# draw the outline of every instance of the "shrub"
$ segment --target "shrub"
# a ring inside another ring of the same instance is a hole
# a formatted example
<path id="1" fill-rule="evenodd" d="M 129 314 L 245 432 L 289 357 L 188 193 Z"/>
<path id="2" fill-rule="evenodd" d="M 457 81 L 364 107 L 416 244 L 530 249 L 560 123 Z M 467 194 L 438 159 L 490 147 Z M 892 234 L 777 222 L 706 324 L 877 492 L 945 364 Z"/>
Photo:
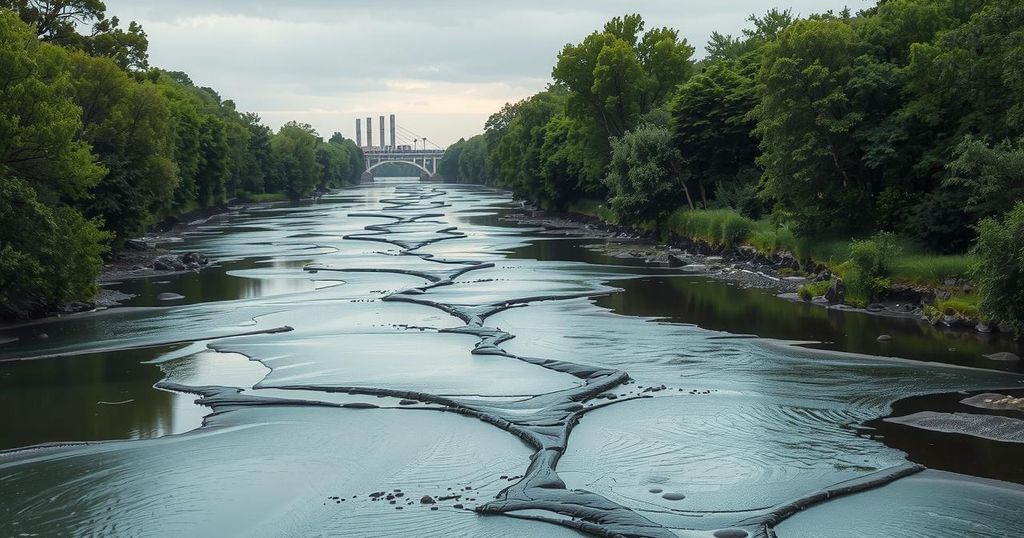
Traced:
<path id="1" fill-rule="evenodd" d="M 892 262 L 900 253 L 900 248 L 894 235 L 890 233 L 879 233 L 871 238 L 864 240 L 855 240 L 850 243 L 850 258 L 848 262 L 840 266 L 848 288 L 848 296 L 854 304 L 863 305 L 873 300 L 890 285 L 888 278 L 891 272 Z"/>
<path id="2" fill-rule="evenodd" d="M 802 286 L 798 289 L 798 293 L 805 301 L 809 301 L 818 296 L 823 296 L 832 286 L 834 282 L 833 280 L 824 280 L 826 281 L 811 282 Z"/>
<path id="3" fill-rule="evenodd" d="M 1019 339 L 1024 333 L 1024 269 L 1024 202 L 1019 202 L 1002 219 L 992 218 L 985 219 L 979 224 L 977 241 L 972 251 L 976 259 L 973 269 L 973 278 L 978 290 L 980 312 L 987 318 L 1006 323 L 1013 327 Z"/>

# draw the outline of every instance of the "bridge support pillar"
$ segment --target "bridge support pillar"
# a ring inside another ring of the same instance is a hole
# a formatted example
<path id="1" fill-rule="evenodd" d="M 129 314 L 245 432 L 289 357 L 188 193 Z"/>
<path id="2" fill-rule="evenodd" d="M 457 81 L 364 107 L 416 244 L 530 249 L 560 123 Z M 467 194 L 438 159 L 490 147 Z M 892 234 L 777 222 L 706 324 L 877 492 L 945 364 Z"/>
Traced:
<path id="1" fill-rule="evenodd" d="M 360 182 L 363 183 L 372 183 L 374 180 L 373 174 L 371 172 L 365 171 L 361 174 Z"/>

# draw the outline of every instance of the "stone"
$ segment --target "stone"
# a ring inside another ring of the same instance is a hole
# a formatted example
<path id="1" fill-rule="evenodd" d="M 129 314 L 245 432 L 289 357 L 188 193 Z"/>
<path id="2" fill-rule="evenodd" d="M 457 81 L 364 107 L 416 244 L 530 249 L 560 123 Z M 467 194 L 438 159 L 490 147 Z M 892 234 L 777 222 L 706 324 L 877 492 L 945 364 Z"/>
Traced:
<path id="1" fill-rule="evenodd" d="M 686 265 L 686 262 L 682 259 L 672 254 L 667 254 L 667 262 L 670 267 L 681 267 Z"/>
<path id="2" fill-rule="evenodd" d="M 880 342 L 888 342 L 892 340 L 892 336 L 884 334 L 877 337 L 877 341 Z"/>
<path id="3" fill-rule="evenodd" d="M 870 312 L 881 312 L 885 310 L 886 306 L 880 303 L 873 303 L 866 306 L 866 310 Z"/>
<path id="4" fill-rule="evenodd" d="M 420 500 L 421 505 L 422 504 L 435 504 L 436 501 L 430 496 L 428 495 L 424 495 Z"/>
<path id="5" fill-rule="evenodd" d="M 703 264 L 689 264 L 680 268 L 683 272 L 690 273 L 702 273 L 707 271 L 707 266 Z"/>
<path id="6" fill-rule="evenodd" d="M 177 256 L 173 255 L 164 255 L 155 259 L 153 263 L 153 268 L 157 270 L 166 271 L 184 271 L 186 267 L 185 263 Z"/>
<path id="7" fill-rule="evenodd" d="M 976 331 L 980 333 L 989 333 L 993 332 L 993 327 L 990 323 L 980 322 L 975 326 Z"/>
<path id="8" fill-rule="evenodd" d="M 161 301 L 170 301 L 184 299 L 184 296 L 176 293 L 164 292 L 157 295 L 157 299 Z"/>
<path id="9" fill-rule="evenodd" d="M 1010 324 L 1006 323 L 999 323 L 997 326 L 998 332 L 1006 334 L 1010 334 L 1014 333 L 1014 329 Z"/>
<path id="10" fill-rule="evenodd" d="M 842 279 L 837 278 L 833 283 L 831 287 L 824 295 L 825 299 L 831 304 L 840 304 L 845 302 L 846 286 Z"/>

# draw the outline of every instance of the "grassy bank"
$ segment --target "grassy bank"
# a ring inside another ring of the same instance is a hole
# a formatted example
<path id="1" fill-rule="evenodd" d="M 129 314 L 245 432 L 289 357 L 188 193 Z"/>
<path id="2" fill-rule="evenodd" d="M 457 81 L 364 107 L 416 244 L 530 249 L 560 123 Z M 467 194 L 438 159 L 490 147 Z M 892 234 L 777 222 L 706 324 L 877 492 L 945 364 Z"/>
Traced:
<path id="1" fill-rule="evenodd" d="M 789 252 L 804 266 L 814 263 L 825 267 L 848 283 L 848 303 L 862 306 L 870 302 L 884 289 L 894 286 L 908 286 L 955 290 L 955 286 L 948 281 L 966 279 L 970 274 L 972 258 L 966 255 L 936 255 L 925 253 L 910 241 L 891 235 L 868 237 L 827 237 L 813 238 L 797 236 L 789 227 L 775 224 L 767 220 L 750 219 L 733 210 L 679 210 L 673 213 L 660 225 L 644 227 L 657 229 L 666 241 L 674 237 L 685 237 L 723 248 L 752 247 L 766 256 Z M 977 317 L 977 299 L 975 295 L 961 292 L 935 304 L 940 312 L 962 314 L 968 317 Z M 581 201 L 570 206 L 570 212 L 591 216 L 613 224 L 619 221 L 609 207 L 596 201 Z M 801 295 L 821 295 L 830 282 L 808 285 Z"/>

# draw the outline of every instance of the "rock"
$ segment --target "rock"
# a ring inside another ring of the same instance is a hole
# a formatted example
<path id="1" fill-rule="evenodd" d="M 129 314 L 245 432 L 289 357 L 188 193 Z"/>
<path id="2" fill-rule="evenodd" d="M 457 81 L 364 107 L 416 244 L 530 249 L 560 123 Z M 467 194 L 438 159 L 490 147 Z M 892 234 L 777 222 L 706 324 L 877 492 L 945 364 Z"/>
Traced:
<path id="1" fill-rule="evenodd" d="M 415 400 L 403 399 L 399 401 L 399 405 L 404 406 L 413 405 L 415 405 L 420 402 Z"/>
<path id="2" fill-rule="evenodd" d="M 705 262 L 711 264 L 724 262 L 724 258 L 720 256 L 709 256 L 705 258 Z"/>
<path id="3" fill-rule="evenodd" d="M 138 239 L 130 239 L 124 242 L 124 246 L 131 249 L 136 250 L 148 250 L 152 248 L 152 245 L 142 240 Z"/>
<path id="4" fill-rule="evenodd" d="M 883 334 L 877 337 L 877 341 L 880 342 L 888 342 L 892 340 L 892 336 Z"/>
<path id="5" fill-rule="evenodd" d="M 37 335 L 37 339 L 42 340 L 44 340 L 49 339 L 49 335 L 46 333 L 40 333 Z"/>
<path id="6" fill-rule="evenodd" d="M 973 292 L 973 287 L 969 284 L 964 284 L 962 288 L 962 289 L 965 294 L 969 294 Z"/>
<path id="7" fill-rule="evenodd" d="M 181 257 L 181 262 L 186 265 L 198 267 L 199 266 L 208 264 L 208 260 L 207 257 L 201 254 L 193 252 L 189 252 L 191 253 L 187 253 Z"/>
<path id="8" fill-rule="evenodd" d="M 886 310 L 886 306 L 880 303 L 873 303 L 866 306 L 866 310 L 870 312 L 881 312 Z"/>
<path id="9" fill-rule="evenodd" d="M 825 270 L 817 274 L 813 280 L 815 282 L 821 282 L 828 281 L 832 279 L 832 275 L 829 271 Z"/>
<path id="10" fill-rule="evenodd" d="M 840 304 L 846 301 L 845 300 L 846 286 L 842 279 L 837 278 L 833 282 L 832 286 L 824 295 L 825 299 L 831 304 Z"/>
<path id="11" fill-rule="evenodd" d="M 421 505 L 422 504 L 435 504 L 436 501 L 430 496 L 428 495 L 424 495 L 420 500 Z"/>
<path id="12" fill-rule="evenodd" d="M 1019 361 L 1020 357 L 1015 354 L 1008 352 L 999 352 L 991 354 L 983 355 L 986 358 L 993 361 L 1004 362 L 1010 362 Z"/>
<path id="13" fill-rule="evenodd" d="M 153 263 L 153 268 L 157 270 L 166 271 L 182 271 L 186 270 L 186 265 L 178 256 L 172 255 L 164 255 L 155 259 Z"/>
<path id="14" fill-rule="evenodd" d="M 979 322 L 975 327 L 976 331 L 980 333 L 989 333 L 993 332 L 993 328 L 992 324 L 984 322 Z"/>
<path id="15" fill-rule="evenodd" d="M 667 262 L 670 267 L 681 267 L 686 265 L 686 262 L 680 258 L 672 254 L 667 254 Z"/>
<path id="16" fill-rule="evenodd" d="M 170 301 L 184 299 L 184 296 L 176 293 L 164 292 L 157 295 L 157 299 L 161 301 Z"/>
<path id="17" fill-rule="evenodd" d="M 1014 333 L 1014 329 L 1010 324 L 1006 323 L 999 323 L 997 326 L 998 332 L 1006 334 L 1010 334 Z"/>
<path id="18" fill-rule="evenodd" d="M 958 284 L 958 280 L 954 278 L 948 278 L 944 280 L 944 285 L 950 287 L 956 286 Z"/>
<path id="19" fill-rule="evenodd" d="M 680 267 L 683 272 L 690 273 L 702 273 L 707 271 L 708 267 L 703 264 L 691 264 Z"/>

